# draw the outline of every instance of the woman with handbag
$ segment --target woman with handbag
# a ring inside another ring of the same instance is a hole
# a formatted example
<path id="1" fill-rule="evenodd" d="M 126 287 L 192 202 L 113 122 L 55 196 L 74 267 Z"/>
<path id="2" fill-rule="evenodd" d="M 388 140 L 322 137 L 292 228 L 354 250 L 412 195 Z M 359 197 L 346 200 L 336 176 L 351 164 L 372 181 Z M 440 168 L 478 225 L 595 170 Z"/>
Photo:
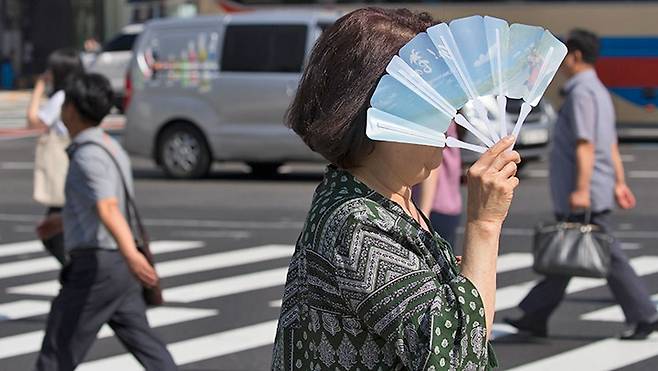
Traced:
<path id="1" fill-rule="evenodd" d="M 64 180 L 68 167 L 68 158 L 65 150 L 69 143 L 69 137 L 68 132 L 60 117 L 61 109 L 65 96 L 63 89 L 66 81 L 71 75 L 82 71 L 82 64 L 77 52 L 71 49 L 60 49 L 53 52 L 48 59 L 46 72 L 37 79 L 28 108 L 27 117 L 27 128 L 46 130 L 38 139 L 35 154 L 34 185 L 33 198 L 41 204 L 47 207 L 46 216 L 60 212 L 64 203 Z M 46 250 L 63 264 L 66 260 L 62 233 L 43 241 Z M 48 85 L 50 85 L 48 99 L 42 104 L 43 97 Z"/>

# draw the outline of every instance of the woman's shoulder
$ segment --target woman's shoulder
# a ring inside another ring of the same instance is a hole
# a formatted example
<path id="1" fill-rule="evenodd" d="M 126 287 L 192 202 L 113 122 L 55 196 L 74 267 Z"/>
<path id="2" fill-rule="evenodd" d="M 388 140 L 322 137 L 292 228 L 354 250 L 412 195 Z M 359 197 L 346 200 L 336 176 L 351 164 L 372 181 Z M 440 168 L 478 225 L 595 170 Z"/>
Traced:
<path id="1" fill-rule="evenodd" d="M 365 185 L 357 181 L 348 173 L 334 170 L 330 168 L 315 193 L 302 236 L 306 245 L 329 244 L 346 231 L 353 230 L 357 227 L 367 226 L 372 229 L 379 230 L 383 233 L 392 229 L 397 221 L 394 214 L 381 205 L 376 194 Z"/>
<path id="2" fill-rule="evenodd" d="M 65 98 L 65 94 L 64 90 L 59 90 L 50 96 L 49 100 L 50 100 L 61 105 L 62 104 L 64 103 Z"/>
<path id="3" fill-rule="evenodd" d="M 339 224 L 352 223 L 370 224 L 374 226 L 380 226 L 389 229 L 395 221 L 394 213 L 382 205 L 379 195 L 362 183 L 358 181 L 350 174 L 344 171 L 329 168 L 322 182 L 315 192 L 309 216 L 317 219 Z"/>

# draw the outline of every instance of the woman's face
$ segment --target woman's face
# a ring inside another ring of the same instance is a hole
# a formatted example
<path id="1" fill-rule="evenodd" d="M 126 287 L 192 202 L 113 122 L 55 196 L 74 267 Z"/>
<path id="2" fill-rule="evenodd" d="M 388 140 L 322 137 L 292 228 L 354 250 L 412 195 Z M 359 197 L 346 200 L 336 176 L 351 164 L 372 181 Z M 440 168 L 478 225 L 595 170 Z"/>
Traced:
<path id="1" fill-rule="evenodd" d="M 412 186 L 421 182 L 429 176 L 431 171 L 439 167 L 442 161 L 442 154 L 443 148 L 420 145 L 409 144 L 390 142 L 376 142 L 375 149 L 372 153 L 373 160 L 381 161 L 389 165 L 392 171 L 400 177 L 407 185 Z"/>

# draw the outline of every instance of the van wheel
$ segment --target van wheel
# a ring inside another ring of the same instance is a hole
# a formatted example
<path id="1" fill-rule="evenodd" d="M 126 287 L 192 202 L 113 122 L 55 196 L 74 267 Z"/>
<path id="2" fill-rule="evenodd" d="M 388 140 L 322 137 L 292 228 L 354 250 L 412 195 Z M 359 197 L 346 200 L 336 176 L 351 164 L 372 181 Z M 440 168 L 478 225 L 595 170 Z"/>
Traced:
<path id="1" fill-rule="evenodd" d="M 278 169 L 281 165 L 281 163 L 259 162 L 257 163 L 253 162 L 248 164 L 251 169 L 252 174 L 258 177 L 270 177 L 274 176 L 278 174 Z"/>
<path id="2" fill-rule="evenodd" d="M 168 176 L 173 178 L 184 179 L 198 178 L 206 176 L 209 171 L 211 163 L 211 154 L 206 140 L 203 134 L 196 128 L 190 124 L 181 123 L 170 126 L 161 134 L 158 144 L 158 153 L 160 165 Z"/>

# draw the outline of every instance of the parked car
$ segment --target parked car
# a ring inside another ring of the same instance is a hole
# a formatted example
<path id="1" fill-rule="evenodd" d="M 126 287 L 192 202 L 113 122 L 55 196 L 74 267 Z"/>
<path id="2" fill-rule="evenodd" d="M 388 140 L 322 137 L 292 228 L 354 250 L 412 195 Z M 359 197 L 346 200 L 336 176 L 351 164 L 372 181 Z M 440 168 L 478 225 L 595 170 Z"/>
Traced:
<path id="1" fill-rule="evenodd" d="M 133 154 L 152 157 L 169 176 L 177 178 L 201 177 L 207 173 L 212 162 L 229 160 L 247 162 L 256 173 L 272 173 L 285 161 L 320 161 L 321 157 L 309 150 L 297 136 L 283 124 L 285 113 L 296 91 L 307 56 L 321 31 L 336 20 L 339 14 L 335 12 L 303 11 L 258 11 L 219 16 L 205 16 L 183 19 L 162 19 L 148 22 L 135 44 L 126 83 L 126 110 L 125 147 Z"/>
<path id="2" fill-rule="evenodd" d="M 532 110 L 526 119 L 519 134 L 515 148 L 520 154 L 523 161 L 521 166 L 533 161 L 543 159 L 547 152 L 552 131 L 557 118 L 555 108 L 544 98 Z M 507 132 L 511 133 L 519 115 L 520 109 L 523 101 L 519 99 L 508 99 L 506 109 Z M 487 111 L 488 117 L 491 123 L 497 124 L 499 119 L 497 102 L 493 96 L 484 96 L 481 100 Z M 469 121 L 477 127 L 482 127 L 483 122 L 477 118 L 473 105 L 469 102 L 462 109 L 462 113 Z M 471 151 L 461 151 L 464 165 L 469 165 L 479 159 L 479 154 Z M 464 141 L 476 144 L 483 145 L 473 134 L 465 130 L 460 130 L 460 136 Z"/>
<path id="3" fill-rule="evenodd" d="M 115 93 L 115 105 L 121 111 L 123 111 L 124 89 L 126 75 L 130 61 L 132 57 L 132 48 L 138 36 L 144 28 L 142 24 L 133 24 L 123 28 L 121 32 L 105 43 L 99 53 L 85 53 L 82 59 L 86 69 L 91 72 L 99 73 L 107 77 L 110 81 Z"/>

